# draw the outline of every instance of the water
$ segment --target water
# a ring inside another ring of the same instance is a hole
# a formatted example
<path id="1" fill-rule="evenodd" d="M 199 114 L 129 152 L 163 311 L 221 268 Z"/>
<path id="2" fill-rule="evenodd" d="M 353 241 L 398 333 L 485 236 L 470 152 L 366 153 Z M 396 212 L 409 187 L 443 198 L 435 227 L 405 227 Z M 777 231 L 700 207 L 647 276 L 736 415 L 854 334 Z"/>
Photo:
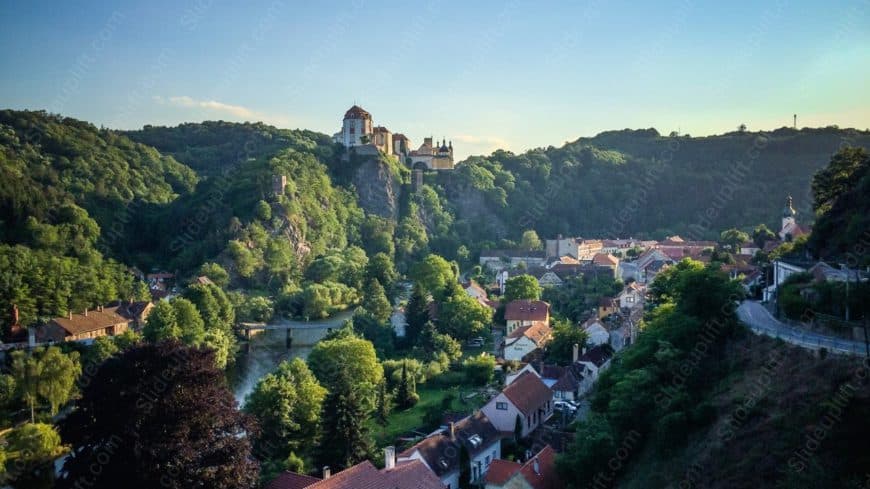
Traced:
<path id="1" fill-rule="evenodd" d="M 237 401 L 241 407 L 246 396 L 252 391 L 258 380 L 275 369 L 280 362 L 298 357 L 305 359 L 312 349 L 311 345 L 286 347 L 286 330 L 265 330 L 252 338 L 248 344 L 247 351 L 238 356 L 235 363 L 227 372 L 228 381 Z M 327 319 L 314 321 L 298 321 L 283 319 L 277 320 L 270 324 L 291 325 L 303 325 L 307 326 L 322 325 L 324 335 L 328 328 L 340 328 L 344 322 L 352 317 L 354 311 L 348 310 L 339 313 Z"/>

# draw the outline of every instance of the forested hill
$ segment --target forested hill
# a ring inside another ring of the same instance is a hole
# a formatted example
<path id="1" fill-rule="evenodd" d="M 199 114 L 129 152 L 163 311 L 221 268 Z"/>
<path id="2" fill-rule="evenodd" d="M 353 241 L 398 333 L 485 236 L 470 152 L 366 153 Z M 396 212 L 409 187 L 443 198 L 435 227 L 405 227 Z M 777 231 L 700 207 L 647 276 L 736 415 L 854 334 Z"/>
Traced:
<path id="1" fill-rule="evenodd" d="M 812 220 L 810 181 L 815 172 L 825 166 L 842 145 L 870 147 L 870 132 L 835 128 L 793 130 L 784 128 L 769 132 L 736 132 L 708 137 L 662 136 L 655 129 L 611 131 L 556 147 L 534 149 L 521 154 L 499 151 L 485 157 L 470 157 L 452 174 L 439 175 L 438 179 L 455 208 L 457 224 L 474 231 L 479 239 L 517 238 L 523 229 L 533 228 L 543 237 L 557 234 L 599 236 L 659 236 L 679 234 L 697 238 L 716 236 L 721 230 L 732 227 L 745 228 L 763 222 L 776 229 L 786 194 L 793 194 L 801 222 Z"/>
<path id="2" fill-rule="evenodd" d="M 0 115 L 0 214 L 0 232 L 3 242 L 23 242 L 31 237 L 25 229 L 29 217 L 40 223 L 58 224 L 61 219 L 59 212 L 66 204 L 85 208 L 103 229 L 109 228 L 126 206 L 135 200 L 149 203 L 166 204 L 178 196 L 192 191 L 197 181 L 196 173 L 171 157 L 162 155 L 152 147 L 137 143 L 111 130 L 99 129 L 90 123 L 37 111 L 21 111 L 1 110 Z"/>

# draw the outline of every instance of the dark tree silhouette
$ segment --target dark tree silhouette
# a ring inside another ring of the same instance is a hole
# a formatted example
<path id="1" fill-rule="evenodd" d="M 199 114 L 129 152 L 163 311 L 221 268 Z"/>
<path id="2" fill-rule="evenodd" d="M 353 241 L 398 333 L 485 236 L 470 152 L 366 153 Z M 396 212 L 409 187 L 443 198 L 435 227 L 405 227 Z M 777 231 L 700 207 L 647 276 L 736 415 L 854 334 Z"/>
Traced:
<path id="1" fill-rule="evenodd" d="M 90 379 L 85 379 L 82 397 L 76 408 L 59 426 L 63 441 L 73 446 L 72 455 L 66 461 L 56 487 L 63 488 L 85 487 L 94 488 L 186 488 L 195 487 L 224 488 L 250 488 L 256 486 L 259 465 L 251 456 L 251 444 L 248 436 L 256 427 L 247 416 L 238 411 L 234 397 L 227 386 L 223 372 L 216 368 L 212 350 L 187 347 L 175 341 L 156 344 L 145 344 L 128 350 L 105 361 Z"/>

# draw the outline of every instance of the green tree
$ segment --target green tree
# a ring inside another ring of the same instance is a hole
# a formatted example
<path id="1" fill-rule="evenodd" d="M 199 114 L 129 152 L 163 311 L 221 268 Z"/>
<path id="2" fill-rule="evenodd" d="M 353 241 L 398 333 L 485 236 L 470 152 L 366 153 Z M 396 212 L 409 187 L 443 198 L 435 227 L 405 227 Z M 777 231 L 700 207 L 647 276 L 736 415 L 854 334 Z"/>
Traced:
<path id="1" fill-rule="evenodd" d="M 16 400 L 17 388 L 15 377 L 10 374 L 0 374 L 0 409 L 8 407 Z"/>
<path id="2" fill-rule="evenodd" d="M 724 247 L 735 252 L 739 249 L 740 244 L 750 241 L 750 238 L 748 234 L 735 228 L 731 228 L 722 232 L 719 238 L 719 243 Z"/>
<path id="3" fill-rule="evenodd" d="M 372 342 L 353 336 L 339 338 L 322 340 L 315 345 L 308 357 L 308 364 L 311 370 L 323 386 L 331 391 L 335 388 L 337 382 L 347 379 L 353 383 L 355 389 L 367 403 L 363 406 L 367 412 L 373 408 L 374 395 L 376 387 L 383 378 L 383 369 L 377 358 Z"/>
<path id="4" fill-rule="evenodd" d="M 143 328 L 143 336 L 147 341 L 154 342 L 181 337 L 182 331 L 178 323 L 175 309 L 169 301 L 161 300 L 156 303 L 147 317 L 145 326 Z"/>
<path id="5" fill-rule="evenodd" d="M 363 296 L 362 305 L 364 309 L 376 319 L 381 322 L 385 322 L 389 320 L 392 313 L 392 308 L 383 288 L 381 284 L 375 279 L 369 279 L 366 283 L 365 289 L 363 291 Z"/>
<path id="6" fill-rule="evenodd" d="M 318 452 L 318 459 L 321 466 L 328 465 L 337 469 L 344 469 L 369 458 L 374 450 L 374 445 L 366 423 L 369 411 L 365 407 L 367 394 L 359 390 L 356 381 L 345 371 L 340 371 L 333 379 L 323 404 L 322 427 L 323 432 Z"/>
<path id="7" fill-rule="evenodd" d="M 192 345 L 198 345 L 203 342 L 205 334 L 205 326 L 202 317 L 194 304 L 190 301 L 182 297 L 178 297 L 171 301 L 174 312 L 175 319 L 180 330 L 180 337 L 185 344 Z"/>
<path id="8" fill-rule="evenodd" d="M 456 275 L 454 269 L 450 263 L 440 256 L 434 254 L 430 254 L 413 267 L 411 274 L 416 283 L 420 285 L 424 292 L 437 295 L 449 284 L 456 282 Z"/>
<path id="9" fill-rule="evenodd" d="M 70 399 L 76 388 L 76 382 L 83 371 L 79 359 L 79 353 L 75 351 L 65 354 L 57 347 L 47 347 L 40 355 L 39 362 L 41 366 L 37 390 L 38 394 L 49 403 L 52 416 L 58 413 L 60 407 Z"/>
<path id="10" fill-rule="evenodd" d="M 224 369 L 233 359 L 233 355 L 236 345 L 235 338 L 221 329 L 209 329 L 205 333 L 202 345 L 214 351 L 215 366 L 220 369 Z"/>
<path id="11" fill-rule="evenodd" d="M 454 282 L 446 287 L 444 293 L 445 299 L 439 303 L 438 314 L 438 323 L 439 331 L 462 340 L 474 337 L 483 333 L 485 329 L 492 321 L 492 312 L 490 308 L 481 304 L 475 299 L 467 294 L 458 283 Z"/>
<path id="12" fill-rule="evenodd" d="M 260 428 L 255 444 L 256 451 L 270 458 L 279 458 L 284 459 L 292 453 L 300 453 L 311 447 L 316 441 L 323 401 L 327 391 L 320 385 L 303 360 L 297 358 L 290 361 L 283 361 L 273 373 L 268 374 L 260 379 L 245 401 L 244 410 L 256 418 Z"/>
<path id="13" fill-rule="evenodd" d="M 35 353 L 30 353 L 19 350 L 11 352 L 12 364 L 12 374 L 20 392 L 21 399 L 29 405 L 31 413 L 31 423 L 35 422 L 35 405 L 39 397 L 39 383 L 42 376 L 42 371 L 43 365 L 38 359 Z"/>
<path id="14" fill-rule="evenodd" d="M 407 362 L 403 362 L 401 372 L 399 383 L 397 387 L 396 398 L 397 405 L 402 409 L 407 409 L 414 406 L 419 400 L 419 396 L 416 392 L 416 383 L 415 376 L 408 373 L 408 369 Z"/>
<path id="15" fill-rule="evenodd" d="M 392 398 L 389 393 L 387 387 L 386 379 L 384 378 L 378 386 L 375 415 L 377 422 L 383 426 L 387 426 L 389 423 L 389 416 L 391 412 L 392 402 Z"/>
<path id="16" fill-rule="evenodd" d="M 585 346 L 589 336 L 579 327 L 574 325 L 567 321 L 556 321 L 553 327 L 553 339 L 547 344 L 548 358 L 558 365 L 570 365 L 573 360 L 573 346 L 576 344 L 581 351 Z"/>
<path id="17" fill-rule="evenodd" d="M 31 422 L 16 428 L 8 435 L 9 450 L 18 454 L 27 465 L 43 462 L 57 456 L 61 443 L 61 438 L 53 426 L 49 424 Z"/>
<path id="18" fill-rule="evenodd" d="M 405 318 L 406 322 L 405 337 L 407 343 L 411 345 L 416 345 L 425 324 L 430 321 L 429 305 L 430 301 L 420 284 L 414 283 L 411 295 L 405 309 Z"/>
<path id="19" fill-rule="evenodd" d="M 521 299 L 540 300 L 542 289 L 536 278 L 530 275 L 524 274 L 508 278 L 505 284 L 505 288 L 504 301 L 508 303 L 512 301 Z"/>
<path id="20" fill-rule="evenodd" d="M 492 381 L 495 369 L 495 357 L 484 352 L 476 356 L 471 356 L 464 360 L 462 364 L 463 370 L 469 382 L 474 385 L 483 386 Z"/>
<path id="21" fill-rule="evenodd" d="M 523 233 L 521 240 L 520 246 L 523 250 L 534 251 L 543 249 L 543 245 L 537 233 L 533 230 L 528 230 Z"/>
<path id="22" fill-rule="evenodd" d="M 264 200 L 260 200 L 257 204 L 255 214 L 258 219 L 264 222 L 270 221 L 272 217 L 272 210 L 270 205 Z"/>
<path id="23" fill-rule="evenodd" d="M 756 247 L 763 249 L 766 242 L 776 239 L 776 234 L 772 231 L 764 224 L 760 224 L 754 228 L 752 238 L 753 242 Z"/>
<path id="24" fill-rule="evenodd" d="M 199 270 L 199 275 L 208 277 L 213 283 L 220 287 L 226 287 L 229 283 L 229 274 L 220 264 L 212 262 L 209 262 L 202 264 Z"/>
<path id="25" fill-rule="evenodd" d="M 370 279 L 374 279 L 381 283 L 385 290 L 392 290 L 398 277 L 393 260 L 385 253 L 381 252 L 376 254 L 370 259 L 366 268 L 366 277 Z"/>

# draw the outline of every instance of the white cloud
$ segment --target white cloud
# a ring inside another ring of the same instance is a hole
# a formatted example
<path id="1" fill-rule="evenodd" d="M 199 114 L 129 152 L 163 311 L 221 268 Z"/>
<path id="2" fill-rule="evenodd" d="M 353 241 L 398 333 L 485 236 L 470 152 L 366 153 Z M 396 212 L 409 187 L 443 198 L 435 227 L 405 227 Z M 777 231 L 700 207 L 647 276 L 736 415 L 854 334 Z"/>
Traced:
<path id="1" fill-rule="evenodd" d="M 159 96 L 153 96 L 152 99 L 159 104 L 183 108 L 203 109 L 207 111 L 228 115 L 241 120 L 254 122 L 258 121 L 287 127 L 290 123 L 290 119 L 284 116 L 269 114 L 261 112 L 242 106 L 229 104 L 212 100 L 198 100 L 188 96 L 174 96 L 166 98 Z"/>

